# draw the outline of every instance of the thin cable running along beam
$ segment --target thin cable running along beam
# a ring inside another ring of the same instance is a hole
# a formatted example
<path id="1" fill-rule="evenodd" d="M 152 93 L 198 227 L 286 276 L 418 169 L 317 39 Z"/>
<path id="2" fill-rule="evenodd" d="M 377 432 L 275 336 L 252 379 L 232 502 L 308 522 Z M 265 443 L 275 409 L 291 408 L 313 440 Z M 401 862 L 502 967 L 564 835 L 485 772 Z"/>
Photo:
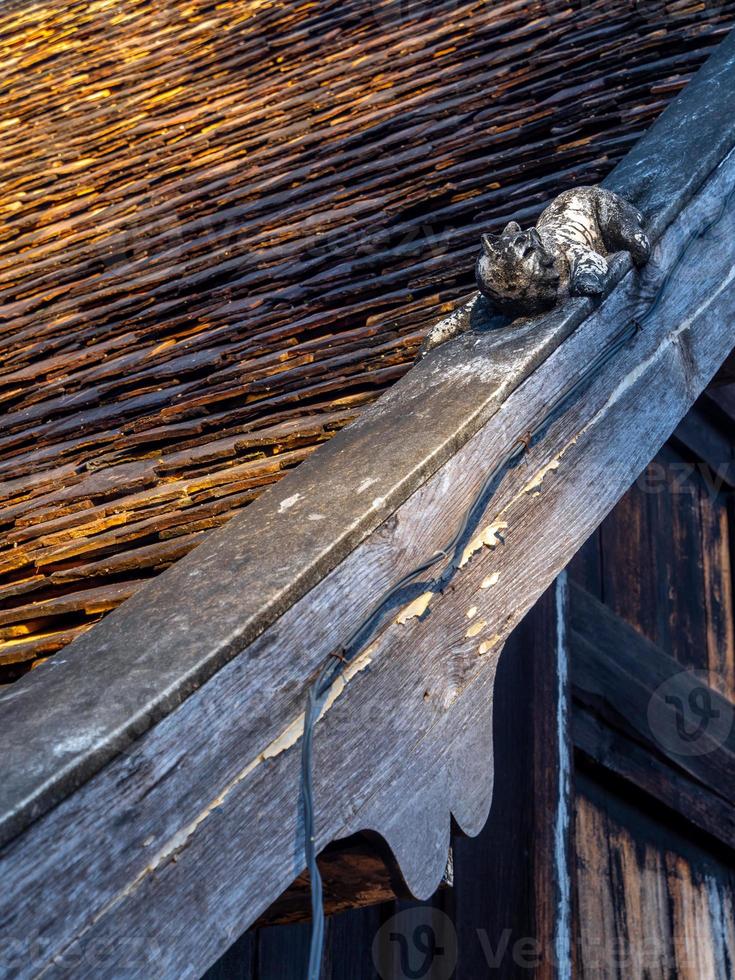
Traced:
<path id="1" fill-rule="evenodd" d="M 574 381 L 562 389 L 530 430 L 514 441 L 501 459 L 488 473 L 476 497 L 450 542 L 405 575 L 387 591 L 342 646 L 329 654 L 315 680 L 307 690 L 301 757 L 301 802 L 303 813 L 305 863 L 310 877 L 312 924 L 307 980 L 320 980 L 325 926 L 322 884 L 316 858 L 316 841 L 314 823 L 313 770 L 313 738 L 315 726 L 332 686 L 348 664 L 353 662 L 391 610 L 404 605 L 425 592 L 442 593 L 456 573 L 466 546 L 470 541 L 502 478 L 519 463 L 531 445 L 535 444 L 581 393 L 637 334 L 656 311 L 675 273 L 695 241 L 704 237 L 718 222 L 729 207 L 735 195 L 734 187 L 723 202 L 717 214 L 691 235 L 644 313 L 630 320 L 610 340 Z M 445 569 L 429 580 L 418 578 L 449 556 L 450 560 Z"/>

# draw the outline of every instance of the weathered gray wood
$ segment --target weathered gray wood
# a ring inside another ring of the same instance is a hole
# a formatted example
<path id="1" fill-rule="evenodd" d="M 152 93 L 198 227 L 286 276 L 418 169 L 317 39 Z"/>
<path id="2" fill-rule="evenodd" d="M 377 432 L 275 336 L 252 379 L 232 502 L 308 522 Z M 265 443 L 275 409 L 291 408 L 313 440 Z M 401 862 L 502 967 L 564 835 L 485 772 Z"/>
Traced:
<path id="1" fill-rule="evenodd" d="M 0 698 L 0 726 L 6 732 L 0 793 L 0 840 L 7 840 L 78 786 L 178 704 L 326 575 L 493 416 L 505 399 L 556 349 L 594 307 L 590 300 L 576 300 L 561 312 L 537 322 L 517 325 L 512 332 L 465 338 L 416 368 L 346 432 L 337 436 L 327 447 L 165 575 L 127 601 L 124 608 Z M 656 237 L 734 143 L 729 95 L 735 74 L 735 38 L 730 38 L 606 183 L 641 206 Z M 626 259 L 615 265 L 615 275 L 626 273 Z M 480 313 L 476 325 L 489 326 Z"/>
<path id="2" fill-rule="evenodd" d="M 713 235 L 692 239 L 735 186 L 735 159 L 728 158 L 666 232 L 646 273 L 627 275 L 607 301 L 575 330 L 498 409 L 495 415 L 371 535 L 234 659 L 76 792 L 5 847 L 1 920 L 19 956 L 10 976 L 125 976 L 125 940 L 135 945 L 138 971 L 165 976 L 197 976 L 302 870 L 298 804 L 298 744 L 305 680 L 366 615 L 386 588 L 448 541 L 468 511 L 491 466 L 546 412 L 546 406 L 632 317 L 645 318 L 644 328 L 504 478 L 477 526 L 488 543 L 497 540 L 487 528 L 499 528 L 505 543 L 478 546 L 441 596 L 433 596 L 423 617 L 402 620 L 397 609 L 348 672 L 346 685 L 317 727 L 315 748 L 318 845 L 367 827 L 383 834 L 400 861 L 407 883 L 417 895 L 429 895 L 443 874 L 451 813 L 468 834 L 480 830 L 489 808 L 493 776 L 489 769 L 493 673 L 505 637 L 661 445 L 733 346 L 730 324 L 735 307 L 735 213 L 725 210 Z M 480 362 L 483 340 L 469 337 L 464 350 Z M 661 289 L 681 255 L 673 288 Z M 654 295 L 660 298 L 651 316 L 645 316 Z M 204 644 L 206 630 L 207 622 L 195 634 Z M 206 918 L 208 930 L 190 928 Z"/>

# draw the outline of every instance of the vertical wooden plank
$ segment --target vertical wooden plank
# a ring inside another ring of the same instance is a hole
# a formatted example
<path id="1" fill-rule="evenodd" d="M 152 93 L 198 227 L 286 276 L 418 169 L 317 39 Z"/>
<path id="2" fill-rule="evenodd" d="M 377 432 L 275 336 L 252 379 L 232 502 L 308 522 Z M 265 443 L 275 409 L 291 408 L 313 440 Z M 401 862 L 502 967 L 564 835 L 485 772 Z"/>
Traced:
<path id="1" fill-rule="evenodd" d="M 661 853 L 652 848 L 647 848 L 643 855 L 643 866 L 641 874 L 636 874 L 636 863 L 640 858 L 639 849 L 629 837 L 625 841 L 626 866 L 624 880 L 638 882 L 635 891 L 640 912 L 639 925 L 637 934 L 639 938 L 637 960 L 641 976 L 666 977 L 670 975 L 673 956 L 670 904 L 666 886 L 666 881 Z"/>
<path id="2" fill-rule="evenodd" d="M 612 893 L 616 898 L 615 908 L 617 928 L 617 948 L 614 952 L 617 957 L 619 970 L 624 975 L 638 976 L 667 977 L 672 959 L 670 939 L 671 928 L 668 905 L 668 897 L 665 886 L 666 879 L 660 853 L 652 848 L 640 848 L 632 836 L 608 822 L 608 860 L 612 870 L 611 879 Z"/>
<path id="3" fill-rule="evenodd" d="M 648 980 L 729 980 L 732 976 L 733 954 L 733 873 L 720 854 L 712 853 L 663 823 L 659 813 L 618 796 L 580 772 L 577 779 L 576 824 L 577 933 L 578 941 L 576 976 L 598 980 L 626 980 L 630 977 L 644 977 Z"/>
<path id="4" fill-rule="evenodd" d="M 731 978 L 735 969 L 735 909 L 733 901 L 735 890 L 735 876 L 731 868 L 728 881 L 711 877 L 707 882 L 711 922 L 712 920 L 715 946 L 715 960 L 718 976 Z"/>
<path id="5" fill-rule="evenodd" d="M 582 796 L 576 798 L 575 813 L 576 866 L 576 906 L 577 936 L 575 966 L 575 975 L 582 980 L 589 978 L 619 978 L 617 963 L 611 962 L 605 952 L 614 948 L 617 936 L 611 878 L 609 872 L 609 858 L 607 846 L 607 829 L 605 815 Z"/>
<path id="6" fill-rule="evenodd" d="M 392 913 L 395 903 L 391 902 L 378 906 L 351 911 L 330 917 L 327 921 L 326 944 L 329 962 L 325 963 L 324 980 L 382 980 L 376 970 L 372 952 L 373 942 L 383 922 Z"/>
<path id="7" fill-rule="evenodd" d="M 311 925 L 307 923 L 269 927 L 258 931 L 258 965 L 257 980 L 303 980 L 307 965 Z M 325 957 L 329 954 L 325 949 Z"/>
<path id="8" fill-rule="evenodd" d="M 707 487 L 700 500 L 703 560 L 704 594 L 706 623 L 707 668 L 711 675 L 711 683 L 725 696 L 735 701 L 735 648 L 732 567 L 730 546 L 731 538 L 731 522 L 726 500 L 719 496 L 714 496 Z"/>
<path id="9" fill-rule="evenodd" d="M 605 803 L 614 804 L 614 798 L 601 792 L 578 796 L 576 803 L 577 833 L 576 837 L 579 935 L 578 976 L 625 980 L 629 977 L 645 977 L 651 980 L 667 980 L 672 974 L 675 958 L 672 940 L 675 930 L 671 917 L 664 855 L 620 825 Z"/>
<path id="10" fill-rule="evenodd" d="M 257 965 L 256 961 L 257 941 L 254 933 L 248 932 L 239 938 L 215 964 L 204 974 L 203 980 L 257 980 Z"/>
<path id="11" fill-rule="evenodd" d="M 700 980 L 704 977 L 718 978 L 714 955 L 714 943 L 708 893 L 702 880 L 694 882 L 690 864 L 678 854 L 667 853 L 666 857 L 667 889 L 672 908 L 675 961 L 675 974 L 678 980 Z"/>
<path id="12" fill-rule="evenodd" d="M 715 670 L 722 674 L 726 688 L 733 691 L 733 612 L 732 585 L 728 544 L 729 524 L 722 497 L 705 474 L 703 461 L 685 458 L 667 444 L 601 526 L 602 599 L 614 612 L 687 667 Z"/>
<path id="13" fill-rule="evenodd" d="M 670 452 L 668 491 L 671 507 L 671 561 L 668 567 L 667 608 L 669 625 L 670 653 L 687 668 L 706 669 L 707 659 L 704 575 L 703 566 L 703 542 L 700 518 L 700 500 L 707 492 L 697 461 L 680 457 Z M 656 574 L 656 568 L 644 564 L 641 571 L 645 574 Z"/>
<path id="14" fill-rule="evenodd" d="M 495 789 L 490 816 L 484 830 L 474 839 L 459 837 L 453 843 L 455 866 L 454 913 L 459 953 L 455 980 L 474 980 L 478 977 L 499 974 L 513 965 L 512 949 L 516 942 L 535 933 L 530 911 L 532 902 L 532 871 L 529 846 L 533 833 L 530 769 L 532 760 L 533 697 L 530 688 L 524 692 L 524 683 L 529 681 L 533 667 L 532 619 L 535 609 L 525 618 L 508 640 L 500 659 L 495 685 L 493 729 L 495 772 Z"/>
<path id="15" fill-rule="evenodd" d="M 602 602 L 603 575 L 602 564 L 601 537 L 600 528 L 597 528 L 573 558 L 567 567 L 570 581 L 579 585 Z"/>
<path id="16" fill-rule="evenodd" d="M 486 975 L 539 977 L 548 980 L 566 980 L 572 976 L 570 840 L 571 830 L 571 767 L 568 732 L 567 577 L 565 572 L 542 598 L 511 637 L 502 656 L 495 691 L 495 750 L 497 791 L 488 823 L 478 839 L 455 841 L 454 917 L 459 939 L 459 959 L 455 980 L 473 980 Z"/>
<path id="17" fill-rule="evenodd" d="M 534 618 L 537 632 L 534 679 L 535 737 L 533 773 L 535 806 L 534 863 L 536 934 L 544 952 L 537 976 L 545 980 L 571 980 L 571 857 L 570 837 L 572 828 L 571 805 L 572 768 L 569 729 L 570 720 L 568 623 L 569 601 L 567 572 L 562 572 Z M 552 708 L 538 711 L 538 704 Z M 540 670 L 538 662 L 539 653 L 543 659 Z"/>
<path id="18" fill-rule="evenodd" d="M 602 573 L 602 599 L 615 613 L 640 630 L 644 635 L 670 652 L 667 587 L 672 561 L 670 546 L 672 535 L 666 459 L 659 456 L 650 464 L 601 525 Z"/>

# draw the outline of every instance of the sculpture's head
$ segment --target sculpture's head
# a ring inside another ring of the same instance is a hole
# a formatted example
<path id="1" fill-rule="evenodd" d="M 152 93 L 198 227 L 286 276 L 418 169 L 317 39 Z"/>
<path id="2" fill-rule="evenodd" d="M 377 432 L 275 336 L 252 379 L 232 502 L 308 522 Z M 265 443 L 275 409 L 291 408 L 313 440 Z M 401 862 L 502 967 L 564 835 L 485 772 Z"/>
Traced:
<path id="1" fill-rule="evenodd" d="M 545 247 L 535 228 L 524 232 L 516 222 L 512 221 L 505 228 L 500 236 L 482 235 L 482 250 L 476 265 L 476 277 L 479 290 L 499 312 L 512 316 L 531 315 L 550 309 L 557 302 L 560 274 L 554 254 Z"/>

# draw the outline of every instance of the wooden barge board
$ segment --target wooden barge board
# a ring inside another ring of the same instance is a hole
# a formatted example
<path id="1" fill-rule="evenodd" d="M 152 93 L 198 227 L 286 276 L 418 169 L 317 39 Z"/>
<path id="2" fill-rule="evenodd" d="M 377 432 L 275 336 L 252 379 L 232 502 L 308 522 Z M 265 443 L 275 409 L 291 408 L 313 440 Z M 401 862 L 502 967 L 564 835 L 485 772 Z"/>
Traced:
<path id="1" fill-rule="evenodd" d="M 545 405 L 633 317 L 645 319 L 645 327 L 529 451 L 523 465 L 506 474 L 480 521 L 480 528 L 507 526 L 506 544 L 477 550 L 424 618 L 388 623 L 359 658 L 342 693 L 318 727 L 316 758 L 319 843 L 369 827 L 386 836 L 414 893 L 427 895 L 442 877 L 451 813 L 470 834 L 483 826 L 492 790 L 490 723 L 494 669 L 504 638 L 671 432 L 732 348 L 734 214 L 720 207 L 735 186 L 729 101 L 735 79 L 735 43 L 732 36 L 608 181 L 643 208 L 659 241 L 655 260 L 640 277 L 619 262 L 619 282 L 602 306 L 577 301 L 562 314 L 471 337 L 435 353 L 311 460 L 48 665 L 17 683 L 0 701 L 0 723 L 7 734 L 3 761 L 4 829 L 2 920 L 18 949 L 18 975 L 68 976 L 81 947 L 114 944 L 116 936 L 156 936 L 135 953 L 163 975 L 196 976 L 302 871 L 297 812 L 299 716 L 306 679 L 399 576 L 442 546 L 467 513 L 490 467 L 542 412 Z M 104 958 L 94 966 L 95 976 L 115 976 L 120 964 Z M 216 906 L 212 930 L 191 928 Z M 660 289 L 675 268 L 674 288 Z M 28 952 L 39 933 L 44 947 Z"/>
<path id="2" fill-rule="evenodd" d="M 86 629 L 260 494 L 407 371 L 422 336 L 444 309 L 472 288 L 472 264 L 480 232 L 499 229 L 511 215 L 531 221 L 548 199 L 574 183 L 596 183 L 609 173 L 735 23 L 735 0 L 640 5 L 632 0 L 544 1 L 441 0 L 417 9 L 398 0 L 273 4 L 234 0 L 127 0 L 123 11 L 102 2 L 40 0 L 3 6 L 0 15 L 0 167 L 4 174 L 0 236 L 0 684 L 13 680 Z"/>

